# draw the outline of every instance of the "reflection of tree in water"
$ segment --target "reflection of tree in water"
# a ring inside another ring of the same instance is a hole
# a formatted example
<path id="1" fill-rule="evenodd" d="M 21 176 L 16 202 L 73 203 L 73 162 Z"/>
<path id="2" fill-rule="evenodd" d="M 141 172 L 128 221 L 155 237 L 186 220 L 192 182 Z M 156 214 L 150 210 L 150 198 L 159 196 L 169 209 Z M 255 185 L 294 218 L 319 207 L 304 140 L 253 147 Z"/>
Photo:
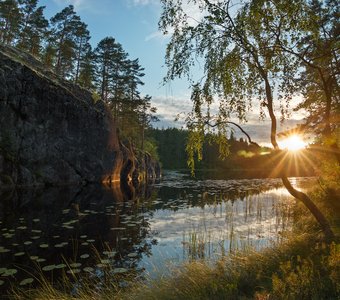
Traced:
<path id="1" fill-rule="evenodd" d="M 26 190 L 7 192 L 1 196 L 0 209 L 0 226 L 1 230 L 0 241 L 0 268 L 13 269 L 19 270 L 14 278 L 3 278 L 6 282 L 15 281 L 19 282 L 28 275 L 20 269 L 36 274 L 38 265 L 42 268 L 45 276 L 56 278 L 69 269 L 68 264 L 77 273 L 87 267 L 93 268 L 92 274 L 102 276 L 106 267 L 136 269 L 142 253 L 150 254 L 151 245 L 146 238 L 148 234 L 149 226 L 147 214 L 140 214 L 144 197 L 151 196 L 150 187 L 140 186 L 130 188 L 117 186 L 107 188 L 97 185 L 91 185 L 82 189 L 73 187 L 53 188 L 45 190 Z M 9 288 L 5 283 L 1 288 Z M 45 272 L 44 267 L 51 270 Z M 132 194 L 134 198 L 130 198 Z"/>

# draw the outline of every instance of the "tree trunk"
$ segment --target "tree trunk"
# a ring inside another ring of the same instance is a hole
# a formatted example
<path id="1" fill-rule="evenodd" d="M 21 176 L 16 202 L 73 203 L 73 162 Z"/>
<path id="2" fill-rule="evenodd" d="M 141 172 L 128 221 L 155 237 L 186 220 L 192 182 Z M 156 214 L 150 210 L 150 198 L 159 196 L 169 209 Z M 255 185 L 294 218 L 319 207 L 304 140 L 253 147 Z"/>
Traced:
<path id="1" fill-rule="evenodd" d="M 285 173 L 281 178 L 283 184 L 289 193 L 295 198 L 301 201 L 307 208 L 312 214 L 316 220 L 319 224 L 324 234 L 327 241 L 334 239 L 334 234 L 331 229 L 330 225 L 326 218 L 323 214 L 308 196 L 304 193 L 294 188 L 291 184 Z M 271 119 L 271 142 L 275 150 L 280 150 L 280 149 L 276 140 L 276 133 L 277 123 L 273 108 L 273 104 L 272 91 L 270 84 L 267 77 L 265 77 L 266 92 L 267 104 L 268 111 Z"/>

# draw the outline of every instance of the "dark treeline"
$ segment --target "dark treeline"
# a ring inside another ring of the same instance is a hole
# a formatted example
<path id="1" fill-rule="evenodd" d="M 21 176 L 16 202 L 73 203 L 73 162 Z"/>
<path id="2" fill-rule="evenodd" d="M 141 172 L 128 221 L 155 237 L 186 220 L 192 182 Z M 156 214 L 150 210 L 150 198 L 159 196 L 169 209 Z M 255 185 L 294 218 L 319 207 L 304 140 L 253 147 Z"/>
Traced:
<path id="1" fill-rule="evenodd" d="M 231 132 L 227 139 L 228 147 L 228 152 L 225 157 L 221 157 L 218 141 L 213 135 L 207 136 L 203 145 L 203 156 L 201 161 L 196 161 L 196 170 L 198 174 L 207 174 L 215 176 L 252 178 L 255 177 L 278 177 L 281 171 L 279 167 L 283 158 L 289 160 L 290 155 L 294 155 L 294 153 L 290 153 L 286 151 L 275 151 L 271 148 L 257 146 L 249 143 L 243 138 L 237 139 L 231 130 Z M 151 129 L 147 131 L 148 136 L 156 142 L 159 158 L 164 169 L 188 169 L 186 147 L 189 136 L 189 131 L 175 128 L 169 128 L 165 129 Z M 302 169 L 298 169 L 293 165 L 287 166 L 290 176 L 305 176 L 314 174 L 312 166 L 306 166 Z M 304 150 L 304 157 L 309 157 L 311 154 L 311 150 Z"/>
<path id="2" fill-rule="evenodd" d="M 66 7 L 48 20 L 44 16 L 44 6 L 38 6 L 38 0 L 5 0 L 0 2 L 0 43 L 16 47 L 36 57 L 48 68 L 64 79 L 81 86 L 93 92 L 94 99 L 102 99 L 111 109 L 115 120 L 121 131 L 122 136 L 128 139 L 142 149 L 149 143 L 145 143 L 144 132 L 154 118 L 155 108 L 151 107 L 151 99 L 149 95 L 142 97 L 138 88 L 143 85 L 144 68 L 140 64 L 138 59 L 131 59 L 121 44 L 112 37 L 104 37 L 94 49 L 90 43 L 91 36 L 87 26 L 76 13 L 72 4 Z"/>

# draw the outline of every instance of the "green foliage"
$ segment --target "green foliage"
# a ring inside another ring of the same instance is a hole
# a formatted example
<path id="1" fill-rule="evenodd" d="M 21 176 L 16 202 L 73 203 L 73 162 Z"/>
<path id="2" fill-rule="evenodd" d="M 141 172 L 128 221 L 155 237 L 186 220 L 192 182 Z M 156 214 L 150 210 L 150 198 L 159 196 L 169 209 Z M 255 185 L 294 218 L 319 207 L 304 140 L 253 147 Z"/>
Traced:
<path id="1" fill-rule="evenodd" d="M 157 121 L 155 114 L 157 109 L 151 106 L 151 96 L 140 97 L 139 87 L 143 85 L 144 68 L 140 64 L 138 59 L 131 59 L 121 44 L 111 37 L 106 37 L 99 42 L 93 51 L 90 42 L 90 33 L 86 25 L 76 13 L 73 5 L 69 5 L 53 16 L 48 23 L 43 14 L 45 7 L 38 7 L 38 0 L 7 0 L 0 2 L 0 42 L 17 47 L 41 59 L 45 67 L 55 72 L 58 76 L 81 86 L 93 92 L 93 99 L 96 103 L 100 98 L 107 103 L 117 125 L 121 130 L 123 138 L 127 139 L 137 147 L 145 148 L 145 131 L 150 127 L 152 122 Z M 151 146 L 150 151 L 155 152 Z"/>
<path id="2" fill-rule="evenodd" d="M 310 256 L 306 258 L 297 257 L 288 261 L 280 263 L 280 271 L 272 276 L 273 290 L 273 297 L 280 299 L 322 299 L 335 297 L 339 291 L 339 283 L 335 280 L 339 279 L 340 273 L 340 250 L 339 246 L 333 243 L 329 248 L 325 245 L 320 246 L 326 249 L 322 251 L 316 250 L 321 256 L 318 258 Z"/>
<path id="3" fill-rule="evenodd" d="M 191 79 L 193 108 L 191 113 L 186 117 L 186 124 L 196 138 L 188 139 L 189 166 L 194 167 L 193 154 L 199 160 L 204 135 L 212 126 L 221 134 L 231 117 L 237 117 L 241 122 L 246 120 L 253 103 L 260 108 L 260 117 L 264 118 L 267 111 L 271 120 L 271 141 L 274 148 L 279 149 L 276 139 L 277 123 L 275 109 L 279 109 L 281 121 L 289 116 L 290 101 L 295 94 L 303 92 L 310 99 L 302 106 L 309 109 L 313 119 L 306 122 L 320 124 L 328 133 L 337 127 L 337 119 L 330 116 L 339 114 L 337 69 L 338 59 L 338 50 L 336 44 L 336 30 L 338 23 L 336 16 L 337 7 L 334 1 L 254 1 L 235 3 L 228 1 L 205 1 L 193 0 L 190 5 L 195 5 L 201 15 L 197 20 L 193 21 L 185 1 L 179 0 L 172 1 L 162 0 L 163 11 L 159 22 L 160 29 L 165 33 L 172 32 L 170 41 L 167 46 L 166 61 L 168 72 L 164 80 L 168 81 L 185 76 Z M 191 76 L 191 70 L 198 62 L 201 66 L 203 61 L 203 76 L 195 82 Z M 211 104 L 218 99 L 219 108 L 217 114 L 212 114 Z M 323 99 L 318 101 L 319 96 Z"/>
<path id="4" fill-rule="evenodd" d="M 97 101 L 101 100 L 101 98 L 99 94 L 95 92 L 92 93 L 92 98 L 94 103 L 99 102 Z"/>
<path id="5" fill-rule="evenodd" d="M 147 138 L 144 142 L 144 151 L 150 154 L 152 158 L 156 160 L 157 161 L 159 161 L 159 157 L 158 148 L 155 140 L 151 138 Z"/>

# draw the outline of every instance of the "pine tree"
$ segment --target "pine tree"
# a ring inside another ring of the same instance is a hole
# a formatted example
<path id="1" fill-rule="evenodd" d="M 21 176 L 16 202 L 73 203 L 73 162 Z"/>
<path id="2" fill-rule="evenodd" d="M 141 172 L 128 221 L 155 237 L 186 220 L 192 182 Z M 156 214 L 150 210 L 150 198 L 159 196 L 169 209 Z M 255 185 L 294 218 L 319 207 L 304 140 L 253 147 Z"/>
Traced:
<path id="1" fill-rule="evenodd" d="M 123 76 L 126 63 L 126 59 L 127 55 L 120 44 L 116 42 L 114 38 L 110 37 L 107 37 L 99 42 L 95 50 L 96 71 L 97 75 L 98 91 L 104 101 L 111 104 L 119 99 L 122 99 L 124 94 Z"/>
<path id="2" fill-rule="evenodd" d="M 144 85 L 144 83 L 141 79 L 145 74 L 143 73 L 144 69 L 139 63 L 139 59 L 134 59 L 136 60 L 131 60 L 127 61 L 126 80 L 127 91 L 127 95 L 130 100 L 133 100 L 140 99 L 140 94 L 138 90 L 138 86 L 143 85 Z"/>
<path id="3" fill-rule="evenodd" d="M 75 70 L 74 79 L 75 83 L 79 83 L 79 77 L 81 69 L 82 62 L 86 59 L 90 58 L 89 57 L 88 55 L 91 50 L 91 46 L 89 42 L 90 38 L 90 34 L 88 30 L 87 31 L 87 26 L 84 22 L 78 21 L 80 22 L 75 23 L 76 27 L 75 32 L 75 43 L 76 47 Z"/>
<path id="4" fill-rule="evenodd" d="M 36 56 L 40 54 L 41 50 L 41 46 L 42 42 L 46 35 L 48 26 L 48 22 L 43 14 L 45 7 L 43 6 L 37 7 L 38 0 L 19 0 L 22 19 L 19 36 L 18 37 L 18 42 L 17 46 L 22 49 Z"/>
<path id="5" fill-rule="evenodd" d="M 54 47 L 56 52 L 55 71 L 56 73 L 64 78 L 68 78 L 72 75 L 74 58 L 76 58 L 76 50 L 75 33 L 77 29 L 80 19 L 76 14 L 72 5 L 70 5 L 55 15 L 50 21 L 52 27 L 50 39 L 49 43 L 50 47 Z"/>
<path id="6" fill-rule="evenodd" d="M 78 82 L 81 86 L 90 90 L 94 89 L 95 73 L 94 54 L 91 48 L 92 47 L 90 47 L 85 55 L 82 59 L 80 63 L 80 68 Z"/>
<path id="7" fill-rule="evenodd" d="M 0 2 L 0 41 L 5 44 L 13 44 L 15 40 L 18 35 L 22 18 L 18 4 L 17 0 L 5 0 Z"/>

